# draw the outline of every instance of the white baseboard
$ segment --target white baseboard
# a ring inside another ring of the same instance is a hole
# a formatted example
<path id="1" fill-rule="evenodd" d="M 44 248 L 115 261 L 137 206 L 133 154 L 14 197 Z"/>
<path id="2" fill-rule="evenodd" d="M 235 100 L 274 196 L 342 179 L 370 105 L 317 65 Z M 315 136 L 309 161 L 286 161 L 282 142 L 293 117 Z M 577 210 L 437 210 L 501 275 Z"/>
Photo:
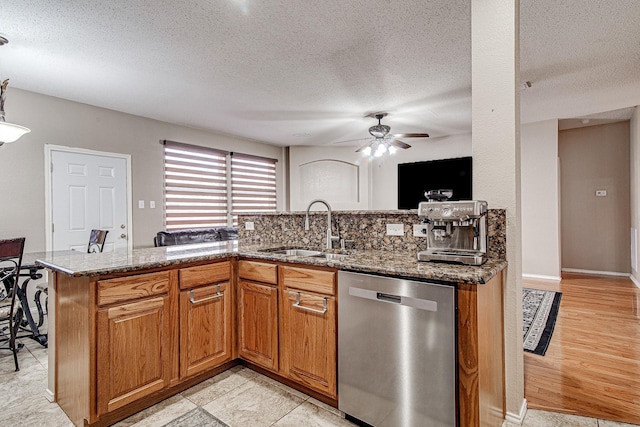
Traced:
<path id="1" fill-rule="evenodd" d="M 616 272 L 606 271 L 598 271 L 578 269 L 566 268 L 562 268 L 562 272 L 575 273 L 585 274 L 598 275 L 616 276 L 623 277 L 629 277 L 629 273 Z"/>
<path id="2" fill-rule="evenodd" d="M 509 422 L 519 424 L 517 425 L 522 425 L 523 422 L 527 411 L 527 404 L 526 399 L 523 398 L 521 406 L 518 414 L 510 413 L 512 412 L 507 412 L 505 419 L 505 422 Z"/>
<path id="3" fill-rule="evenodd" d="M 561 277 L 557 276 L 538 275 L 536 274 L 527 274 L 523 273 L 522 276 L 524 278 L 540 280 L 552 281 L 559 282 L 561 281 Z"/>
<path id="4" fill-rule="evenodd" d="M 46 399 L 50 402 L 55 402 L 55 400 L 54 393 L 50 390 L 47 388 L 44 393 Z"/>
<path id="5" fill-rule="evenodd" d="M 633 276 L 634 275 L 629 275 L 629 277 L 634 284 L 639 288 L 640 288 L 640 281 Z"/>

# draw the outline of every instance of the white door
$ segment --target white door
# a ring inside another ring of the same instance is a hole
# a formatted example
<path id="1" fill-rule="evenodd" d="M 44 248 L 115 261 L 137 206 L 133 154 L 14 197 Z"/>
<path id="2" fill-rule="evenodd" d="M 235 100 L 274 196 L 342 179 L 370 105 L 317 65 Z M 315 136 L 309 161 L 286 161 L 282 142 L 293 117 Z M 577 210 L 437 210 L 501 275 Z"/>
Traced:
<path id="1" fill-rule="evenodd" d="M 127 166 L 127 158 L 77 152 L 51 150 L 52 171 L 51 176 L 52 250 L 70 250 L 86 251 L 91 229 L 109 230 L 104 247 L 105 252 L 128 247 L 129 226 L 128 221 L 127 191 L 128 187 Z"/>

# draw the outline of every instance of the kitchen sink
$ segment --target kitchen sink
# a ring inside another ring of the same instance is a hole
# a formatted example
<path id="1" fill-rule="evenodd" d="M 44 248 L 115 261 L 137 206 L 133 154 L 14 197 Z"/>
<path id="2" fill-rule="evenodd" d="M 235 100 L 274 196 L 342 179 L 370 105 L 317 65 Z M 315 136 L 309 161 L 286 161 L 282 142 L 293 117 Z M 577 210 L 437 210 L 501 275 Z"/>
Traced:
<path id="1" fill-rule="evenodd" d="M 322 253 L 318 255 L 313 255 L 316 257 L 323 257 L 327 259 L 328 260 L 339 260 L 344 258 L 348 256 L 347 254 L 327 253 Z"/>
<path id="2" fill-rule="evenodd" d="M 316 257 L 324 255 L 323 252 L 314 250 L 296 249 L 282 249 L 280 250 L 268 251 L 275 254 L 280 254 L 294 256 Z"/>
<path id="3" fill-rule="evenodd" d="M 268 252 L 274 254 L 286 255 L 290 256 L 311 257 L 324 258 L 328 260 L 336 260 L 343 259 L 349 255 L 342 253 L 326 253 L 319 250 L 314 250 L 298 248 L 274 248 L 272 249 L 265 249 L 260 252 Z"/>

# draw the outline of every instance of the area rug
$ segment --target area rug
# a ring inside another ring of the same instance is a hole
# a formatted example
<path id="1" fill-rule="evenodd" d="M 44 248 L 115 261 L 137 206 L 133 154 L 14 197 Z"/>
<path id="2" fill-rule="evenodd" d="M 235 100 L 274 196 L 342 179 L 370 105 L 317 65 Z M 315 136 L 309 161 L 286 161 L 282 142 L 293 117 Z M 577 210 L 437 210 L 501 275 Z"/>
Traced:
<path id="1" fill-rule="evenodd" d="M 525 351 L 544 356 L 552 336 L 559 308 L 562 293 L 557 292 L 523 288 L 523 347 Z"/>
<path id="2" fill-rule="evenodd" d="M 202 426 L 221 427 L 228 427 L 228 425 L 224 423 L 200 407 L 197 407 L 176 419 L 164 425 L 164 427 L 198 427 Z"/>

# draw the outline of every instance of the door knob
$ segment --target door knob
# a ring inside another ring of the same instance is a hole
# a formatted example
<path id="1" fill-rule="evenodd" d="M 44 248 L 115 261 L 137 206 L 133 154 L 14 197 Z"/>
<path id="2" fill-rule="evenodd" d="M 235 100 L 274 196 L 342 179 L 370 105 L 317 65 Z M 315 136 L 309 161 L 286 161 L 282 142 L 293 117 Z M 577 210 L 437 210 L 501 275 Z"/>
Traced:
<path id="1" fill-rule="evenodd" d="M 123 239 L 125 239 L 127 237 L 126 234 L 124 234 L 124 233 L 119 236 Z"/>
<path id="2" fill-rule="evenodd" d="M 121 224 L 120 228 L 123 229 L 125 229 L 125 224 Z"/>

